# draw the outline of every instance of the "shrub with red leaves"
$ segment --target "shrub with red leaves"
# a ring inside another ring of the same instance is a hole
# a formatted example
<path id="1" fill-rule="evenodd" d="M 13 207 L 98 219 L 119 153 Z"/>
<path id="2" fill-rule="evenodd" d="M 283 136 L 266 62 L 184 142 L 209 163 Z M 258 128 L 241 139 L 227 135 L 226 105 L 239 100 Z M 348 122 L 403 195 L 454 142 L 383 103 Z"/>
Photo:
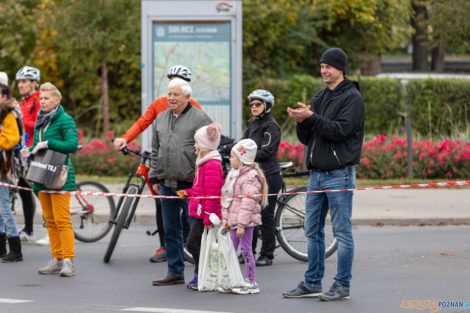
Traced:
<path id="1" fill-rule="evenodd" d="M 412 143 L 414 177 L 424 179 L 470 179 L 470 143 L 463 143 L 463 141 L 446 139 L 440 142 L 416 141 Z M 360 163 L 357 168 L 357 177 L 368 179 L 401 179 L 407 177 L 407 140 L 396 137 L 390 138 L 384 135 L 377 135 L 375 139 L 364 143 Z M 104 176 L 126 176 L 130 172 L 134 172 L 140 162 L 139 158 L 127 156 L 113 150 L 110 139 L 115 135 L 110 131 L 103 140 L 95 139 L 85 144 L 82 132 L 78 129 L 79 143 L 84 146 L 82 150 L 76 153 L 72 157 L 74 169 L 77 174 Z M 292 161 L 295 167 L 300 169 L 303 161 L 304 146 L 300 143 L 294 144 L 287 142 L 281 142 L 279 147 L 278 156 L 280 161 Z M 134 149 L 141 146 L 133 142 L 128 145 Z"/>
<path id="2" fill-rule="evenodd" d="M 448 138 L 440 142 L 420 141 L 414 141 L 412 145 L 413 161 L 413 174 L 415 178 L 428 179 L 440 178 L 459 179 L 470 179 L 470 143 L 464 143 L 459 140 L 452 141 Z M 378 135 L 376 138 L 363 144 L 361 160 L 360 164 L 357 169 L 358 178 L 379 179 L 394 179 L 407 177 L 407 160 L 408 156 L 407 147 L 407 140 L 396 137 L 389 138 L 383 135 Z"/>
<path id="3" fill-rule="evenodd" d="M 286 162 L 291 161 L 293 162 L 295 167 L 299 169 L 302 167 L 303 156 L 304 150 L 304 146 L 300 143 L 293 145 L 286 141 L 287 142 L 281 142 L 279 148 L 278 153 L 278 157 L 280 162 Z"/>
<path id="4" fill-rule="evenodd" d="M 103 140 L 97 139 L 92 139 L 89 143 L 85 143 L 82 131 L 78 129 L 79 144 L 83 146 L 81 150 L 72 155 L 72 161 L 75 173 L 83 175 L 110 176 L 126 176 L 130 172 L 135 172 L 136 169 L 140 161 L 140 159 L 131 155 L 129 156 L 113 150 L 111 140 L 115 135 L 111 132 L 108 133 Z M 138 147 L 141 148 L 141 145 L 137 145 L 132 141 L 128 146 L 134 149 Z"/>

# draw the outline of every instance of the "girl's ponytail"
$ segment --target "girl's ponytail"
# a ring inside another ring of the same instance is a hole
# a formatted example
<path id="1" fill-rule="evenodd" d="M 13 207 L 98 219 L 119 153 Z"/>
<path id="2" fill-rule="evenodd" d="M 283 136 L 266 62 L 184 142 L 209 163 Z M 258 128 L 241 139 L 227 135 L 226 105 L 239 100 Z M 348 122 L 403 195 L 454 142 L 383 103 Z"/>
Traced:
<path id="1" fill-rule="evenodd" d="M 262 192 L 263 196 L 262 196 L 260 204 L 263 209 L 267 204 L 267 200 L 268 188 L 266 181 L 266 179 L 264 173 L 259 166 L 259 164 L 255 162 L 252 165 L 253 167 L 258 173 L 262 178 L 263 182 Z"/>

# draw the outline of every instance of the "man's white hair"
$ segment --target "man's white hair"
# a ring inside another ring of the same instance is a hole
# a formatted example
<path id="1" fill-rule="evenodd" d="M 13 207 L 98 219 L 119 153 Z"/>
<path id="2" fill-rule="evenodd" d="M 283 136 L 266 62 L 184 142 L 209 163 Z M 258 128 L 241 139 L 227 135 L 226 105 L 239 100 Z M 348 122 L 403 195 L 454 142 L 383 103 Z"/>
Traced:
<path id="1" fill-rule="evenodd" d="M 179 86 L 181 87 L 182 94 L 186 96 L 191 95 L 192 91 L 190 84 L 186 81 L 180 78 L 175 78 L 171 80 L 168 85 L 168 89 Z"/>

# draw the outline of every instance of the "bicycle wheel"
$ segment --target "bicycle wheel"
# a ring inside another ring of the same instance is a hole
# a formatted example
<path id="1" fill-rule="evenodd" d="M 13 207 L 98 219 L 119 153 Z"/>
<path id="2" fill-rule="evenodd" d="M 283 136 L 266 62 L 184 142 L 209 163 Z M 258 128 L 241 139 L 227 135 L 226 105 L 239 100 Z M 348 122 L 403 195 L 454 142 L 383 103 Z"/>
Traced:
<path id="1" fill-rule="evenodd" d="M 109 262 L 119 237 L 122 229 L 126 221 L 132 204 L 135 199 L 129 196 L 125 201 L 122 208 L 118 218 L 111 238 L 103 260 L 106 264 Z M 127 191 L 127 194 L 135 194 L 138 192 L 138 188 L 135 186 L 130 186 Z"/>
<path id="2" fill-rule="evenodd" d="M 307 239 L 305 235 L 304 221 L 305 219 L 305 205 L 306 193 L 302 194 L 292 195 L 287 196 L 279 206 L 276 212 L 275 220 L 277 232 L 276 233 L 278 241 L 286 252 L 293 257 L 301 261 L 308 261 L 307 248 Z M 325 258 L 327 258 L 335 252 L 337 248 L 337 242 L 333 235 L 329 214 L 325 223 Z M 293 189 L 287 192 L 304 192 L 307 190 L 307 186 L 303 186 Z"/>
<path id="3" fill-rule="evenodd" d="M 184 257 L 185 261 L 190 262 L 188 263 L 194 264 L 195 262 L 192 255 L 187 249 L 185 246 L 184 251 Z"/>
<path id="4" fill-rule="evenodd" d="M 75 238 L 83 242 L 94 242 L 99 240 L 105 236 L 110 230 L 112 225 L 109 223 L 109 219 L 115 208 L 115 204 L 112 197 L 95 196 L 77 194 L 71 195 L 70 204 L 70 212 Z M 98 182 L 94 181 L 82 181 L 76 183 L 76 189 L 77 191 L 110 193 L 109 191 L 105 186 Z"/>

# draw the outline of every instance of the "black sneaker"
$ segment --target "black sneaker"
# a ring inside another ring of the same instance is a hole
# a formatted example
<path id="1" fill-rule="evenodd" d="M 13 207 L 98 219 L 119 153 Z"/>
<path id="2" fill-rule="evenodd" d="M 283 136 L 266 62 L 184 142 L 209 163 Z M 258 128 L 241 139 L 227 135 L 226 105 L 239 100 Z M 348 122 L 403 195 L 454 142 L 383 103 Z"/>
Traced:
<path id="1" fill-rule="evenodd" d="M 272 265 L 273 262 L 272 259 L 269 258 L 263 255 L 260 255 L 258 259 L 256 261 L 256 266 L 268 266 Z"/>
<path id="2" fill-rule="evenodd" d="M 335 281 L 328 292 L 323 293 L 319 295 L 319 299 L 323 300 L 324 301 L 332 301 L 345 299 L 349 299 L 350 295 L 349 290 L 345 289 L 339 282 Z"/>
<path id="3" fill-rule="evenodd" d="M 299 284 L 296 288 L 290 291 L 283 292 L 283 296 L 287 298 L 293 298 L 312 297 L 318 297 L 322 292 L 322 288 L 320 287 L 313 287 L 309 286 L 302 281 Z"/>

